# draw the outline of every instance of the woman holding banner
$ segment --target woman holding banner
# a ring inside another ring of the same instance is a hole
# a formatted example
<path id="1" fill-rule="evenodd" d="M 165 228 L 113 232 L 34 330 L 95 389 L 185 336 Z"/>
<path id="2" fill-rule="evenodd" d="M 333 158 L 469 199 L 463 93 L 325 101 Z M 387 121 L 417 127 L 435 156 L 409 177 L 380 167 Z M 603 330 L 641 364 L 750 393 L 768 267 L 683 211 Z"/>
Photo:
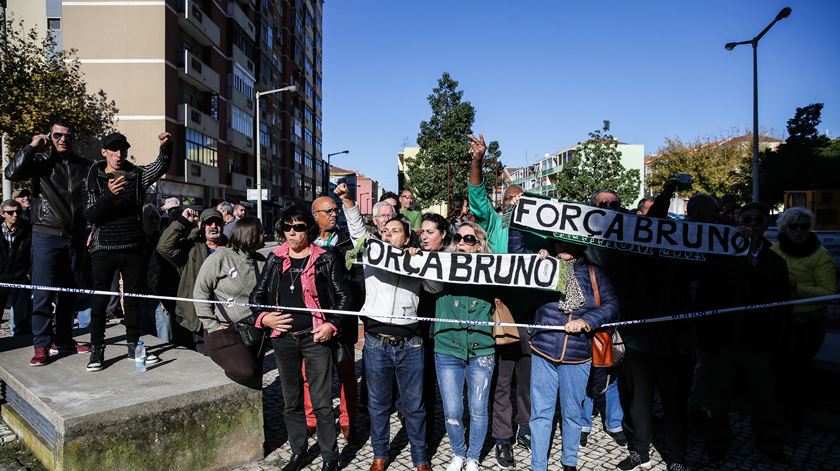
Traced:
<path id="1" fill-rule="evenodd" d="M 488 401 L 495 362 L 495 342 L 491 325 L 478 325 L 447 323 L 434 323 L 435 366 L 444 409 L 445 423 L 454 456 L 446 471 L 460 471 L 466 461 L 466 471 L 479 471 L 478 463 L 488 426 Z M 443 295 L 438 298 L 436 304 L 436 318 L 492 322 L 494 307 L 493 290 L 488 290 L 486 286 L 470 284 L 447 284 Z M 463 222 L 454 236 L 449 251 L 472 253 L 489 253 L 489 245 L 486 232 L 474 222 Z M 467 386 L 467 395 L 470 413 L 469 444 L 465 444 L 465 432 L 462 422 L 465 379 Z"/>
<path id="2" fill-rule="evenodd" d="M 535 291 L 535 312 L 534 325 L 563 326 L 564 330 L 534 329 L 530 331 L 530 343 L 532 350 L 531 397 L 531 434 L 532 468 L 536 471 L 546 470 L 556 402 L 559 392 L 562 420 L 562 448 L 561 463 L 564 470 L 575 470 L 583 422 L 582 408 L 591 366 L 591 338 L 588 334 L 599 328 L 603 324 L 616 320 L 618 313 L 618 299 L 608 278 L 600 268 L 587 262 L 583 246 L 554 241 L 554 250 L 566 268 L 565 297 L 558 301 L 556 293 L 543 294 Z"/>
<path id="3" fill-rule="evenodd" d="M 427 446 L 425 409 L 423 404 L 424 346 L 419 324 L 415 319 L 421 287 L 431 293 L 441 292 L 442 283 L 397 274 L 369 265 L 364 265 L 366 302 L 359 314 L 365 325 L 364 362 L 368 393 L 368 405 L 371 427 L 371 443 L 374 455 L 370 471 L 383 471 L 389 459 L 390 423 L 393 383 L 397 384 L 400 400 L 398 404 L 405 419 L 405 427 L 411 447 L 412 462 L 418 471 L 430 470 Z M 362 221 L 360 210 L 350 196 L 346 184 L 339 184 L 334 192 L 341 200 L 351 238 L 356 246 L 370 236 Z M 383 225 L 382 240 L 399 249 L 407 248 L 411 233 L 406 219 L 396 216 Z"/>

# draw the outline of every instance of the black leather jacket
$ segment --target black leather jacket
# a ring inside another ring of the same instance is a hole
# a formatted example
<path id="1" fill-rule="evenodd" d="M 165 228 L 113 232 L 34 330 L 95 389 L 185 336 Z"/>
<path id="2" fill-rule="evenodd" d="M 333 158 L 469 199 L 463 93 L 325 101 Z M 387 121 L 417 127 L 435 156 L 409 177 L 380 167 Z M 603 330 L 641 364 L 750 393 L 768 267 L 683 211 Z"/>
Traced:
<path id="1" fill-rule="evenodd" d="M 83 233 L 86 225 L 83 215 L 84 203 L 84 181 L 88 173 L 91 162 L 69 151 L 61 155 L 55 153 L 53 149 L 39 153 L 32 147 L 27 145 L 15 155 L 6 168 L 5 177 L 12 181 L 32 179 L 31 214 L 31 221 L 34 231 L 43 232 L 68 238 Z"/>
<path id="2" fill-rule="evenodd" d="M 343 264 L 331 252 L 327 251 L 319 255 L 315 262 L 315 278 L 318 300 L 321 308 L 326 309 L 346 310 L 350 308 L 351 299 L 349 286 L 345 278 Z M 281 270 L 281 259 L 272 253 L 265 265 L 255 287 L 251 293 L 249 300 L 249 304 L 273 305 L 277 299 L 276 295 L 282 275 Z M 341 315 L 324 313 L 324 320 L 337 328 L 340 326 Z M 252 308 L 253 313 L 248 322 L 255 322 L 260 313 L 266 310 L 261 308 Z"/>

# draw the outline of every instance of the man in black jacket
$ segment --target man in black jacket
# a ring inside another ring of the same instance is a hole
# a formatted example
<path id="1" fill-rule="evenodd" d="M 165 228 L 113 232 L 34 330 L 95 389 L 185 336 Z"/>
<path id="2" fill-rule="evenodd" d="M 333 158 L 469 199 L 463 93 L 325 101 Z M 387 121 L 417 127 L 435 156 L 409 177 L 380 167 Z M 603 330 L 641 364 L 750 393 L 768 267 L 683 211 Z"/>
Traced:
<path id="1" fill-rule="evenodd" d="M 0 281 L 7 283 L 30 284 L 28 279 L 31 266 L 31 226 L 23 217 L 23 209 L 21 204 L 13 198 L 3 202 L 0 206 L 2 210 L 2 237 L 0 241 Z M 0 288 L 0 309 L 4 308 L 8 301 L 11 309 L 10 320 L 12 335 L 17 336 L 31 334 L 31 313 L 30 290 L 8 288 Z"/>
<path id="2" fill-rule="evenodd" d="M 76 155 L 71 148 L 74 138 L 74 126 L 64 118 L 54 119 L 49 134 L 38 134 L 33 136 L 30 144 L 20 150 L 6 168 L 5 177 L 12 181 L 31 180 L 32 195 L 31 208 L 33 266 L 32 271 L 32 284 L 72 288 L 87 236 L 83 213 L 83 184 L 90 162 Z M 51 291 L 35 290 L 33 294 L 32 321 L 34 354 L 29 366 L 42 366 L 48 362 L 50 354 L 87 352 L 90 348 L 76 343 L 72 338 L 73 314 L 75 296 L 71 293 L 56 293 Z"/>
<path id="3" fill-rule="evenodd" d="M 108 290 L 116 272 L 122 273 L 124 292 L 138 293 L 142 290 L 145 265 L 141 249 L 144 237 L 141 218 L 144 195 L 147 188 L 161 177 L 169 168 L 171 151 L 170 134 L 165 132 L 158 135 L 160 150 L 157 159 L 148 165 L 137 167 L 127 160 L 127 152 L 130 146 L 125 136 L 119 133 L 111 133 L 102 139 L 101 153 L 105 160 L 97 162 L 90 167 L 85 183 L 86 204 L 83 215 L 92 226 L 90 249 L 93 285 L 95 290 Z M 87 371 L 98 371 L 103 368 L 105 331 L 105 314 L 108 298 L 98 295 L 93 301 L 91 316 L 91 338 L 92 348 Z M 139 298 L 127 297 L 123 300 L 129 360 L 134 358 L 134 353 L 139 337 L 138 313 L 139 309 Z M 150 352 L 147 356 L 147 363 L 156 363 L 160 359 Z"/>

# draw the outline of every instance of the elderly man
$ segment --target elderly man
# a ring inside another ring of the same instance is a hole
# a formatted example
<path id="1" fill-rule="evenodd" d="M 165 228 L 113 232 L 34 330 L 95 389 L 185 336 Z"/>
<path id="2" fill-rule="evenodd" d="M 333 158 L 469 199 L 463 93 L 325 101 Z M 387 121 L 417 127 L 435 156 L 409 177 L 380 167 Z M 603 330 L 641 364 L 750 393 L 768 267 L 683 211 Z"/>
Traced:
<path id="1" fill-rule="evenodd" d="M 411 230 L 418 231 L 422 223 L 422 215 L 421 211 L 412 210 L 413 201 L 413 193 L 410 189 L 406 188 L 400 192 L 399 201 L 400 213 L 409 220 Z"/>
<path id="2" fill-rule="evenodd" d="M 227 201 L 223 201 L 218 203 L 216 207 L 217 211 L 222 214 L 223 220 L 225 225 L 223 231 L 224 235 L 229 238 L 235 226 L 238 219 L 234 214 L 234 205 Z"/>
<path id="3" fill-rule="evenodd" d="M 88 234 L 86 223 L 83 217 L 84 200 L 83 183 L 91 163 L 75 154 L 72 148 L 74 140 L 74 126 L 63 117 L 52 120 L 49 134 L 35 134 L 28 145 L 19 151 L 5 168 L 5 177 L 12 181 L 31 180 L 33 189 L 31 222 L 33 226 L 32 243 L 32 283 L 36 285 L 72 288 L 76 286 L 75 273 L 82 271 L 80 265 Z M 33 315 L 32 322 L 34 355 L 30 361 L 30 366 L 47 365 L 51 354 L 87 353 L 89 347 L 77 344 L 72 338 L 73 316 L 76 298 L 74 294 L 37 290 L 33 294 Z"/>
<path id="4" fill-rule="evenodd" d="M 0 240 L 0 281 L 8 283 L 29 284 L 28 278 L 31 267 L 31 225 L 22 218 L 23 209 L 21 204 L 13 199 L 2 202 L 2 232 L 3 236 Z M 31 290 L 0 288 L 0 309 L 4 308 L 8 301 L 11 309 L 10 322 L 12 335 L 17 336 L 31 334 Z"/>
<path id="5" fill-rule="evenodd" d="M 156 161 L 144 166 L 136 166 L 127 159 L 130 146 L 125 136 L 119 133 L 112 133 L 102 138 L 101 153 L 104 159 L 91 166 L 85 182 L 86 203 L 84 215 L 93 228 L 89 250 L 91 254 L 91 271 L 94 290 L 109 290 L 116 272 L 121 274 L 125 293 L 138 293 L 143 289 L 144 258 L 140 249 L 143 243 L 143 225 L 142 220 L 143 196 L 147 188 L 159 179 L 169 168 L 171 152 L 170 134 L 165 132 L 158 135 L 159 151 Z M 100 371 L 104 365 L 105 334 L 107 297 L 97 295 L 93 300 L 91 315 L 91 339 L 92 347 L 87 371 Z M 140 336 L 139 323 L 139 298 L 127 297 L 123 299 L 128 357 L 131 361 Z M 155 363 L 160 359 L 154 354 L 149 352 L 146 363 Z"/>
<path id="6" fill-rule="evenodd" d="M 373 217 L 372 217 L 374 228 L 373 235 L 380 238 L 384 232 L 386 223 L 396 216 L 395 206 L 386 201 L 381 201 L 373 205 L 372 211 Z"/>
<path id="7" fill-rule="evenodd" d="M 186 208 L 166 229 L 161 236 L 157 246 L 157 252 L 178 270 L 180 277 L 177 293 L 178 297 L 191 298 L 199 269 L 210 253 L 226 244 L 227 239 L 223 234 L 224 221 L 221 213 L 213 208 L 206 209 L 199 214 L 191 208 Z M 194 348 L 203 353 L 202 327 L 192 302 L 178 301 L 176 305 L 176 316 L 179 324 L 193 333 Z"/>
<path id="8" fill-rule="evenodd" d="M 349 352 L 351 361 L 336 364 L 340 385 L 340 410 L 339 423 L 342 434 L 348 442 L 356 438 L 356 421 L 358 397 L 353 355 L 358 338 L 358 316 L 342 315 L 337 338 L 345 352 Z M 346 254 L 353 246 L 349 233 L 345 230 L 340 230 L 337 225 L 339 209 L 333 199 L 325 195 L 316 199 L 312 204 L 312 213 L 318 227 L 318 234 L 313 243 L 334 253 L 340 260 L 344 260 Z M 364 305 L 364 273 L 361 265 L 355 264 L 344 273 L 351 291 L 350 311 L 358 311 Z M 309 398 L 308 383 L 304 383 L 306 390 L 304 397 L 308 428 L 315 429 L 316 421 Z"/>

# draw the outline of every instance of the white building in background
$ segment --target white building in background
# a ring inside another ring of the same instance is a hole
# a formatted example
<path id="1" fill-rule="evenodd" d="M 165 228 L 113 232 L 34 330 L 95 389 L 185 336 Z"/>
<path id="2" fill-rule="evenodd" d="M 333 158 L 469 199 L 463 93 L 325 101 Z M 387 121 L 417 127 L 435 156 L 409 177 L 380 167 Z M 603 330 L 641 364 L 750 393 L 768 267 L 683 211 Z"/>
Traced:
<path id="1" fill-rule="evenodd" d="M 525 191 L 551 197 L 557 197 L 556 185 L 561 169 L 578 153 L 578 145 L 550 154 L 537 162 L 518 168 L 509 168 L 511 184 L 520 185 Z M 621 162 L 626 170 L 635 169 L 639 170 L 641 181 L 637 198 L 631 202 L 624 202 L 625 206 L 630 206 L 643 197 L 644 180 L 645 178 L 644 145 L 619 143 L 617 149 L 621 156 Z"/>

